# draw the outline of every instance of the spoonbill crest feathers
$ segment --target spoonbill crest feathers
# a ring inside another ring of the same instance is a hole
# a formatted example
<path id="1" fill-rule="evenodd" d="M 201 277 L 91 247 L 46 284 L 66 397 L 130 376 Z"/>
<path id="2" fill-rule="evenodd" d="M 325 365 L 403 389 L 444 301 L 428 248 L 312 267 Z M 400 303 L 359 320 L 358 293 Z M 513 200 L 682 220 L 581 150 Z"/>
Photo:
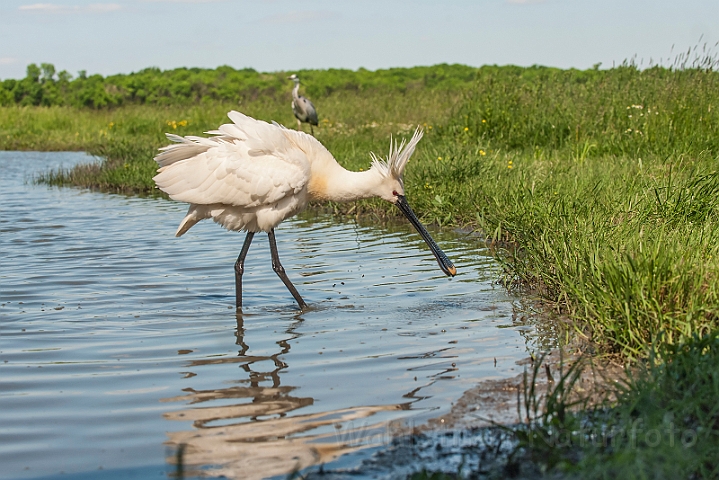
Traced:
<path id="1" fill-rule="evenodd" d="M 405 138 L 398 144 L 396 140 L 390 139 L 390 147 L 388 157 L 385 159 L 378 158 L 372 151 L 370 154 L 372 161 L 371 165 L 385 177 L 401 180 L 403 176 L 404 170 L 418 143 L 421 139 L 423 135 L 423 130 L 418 126 L 409 142 L 405 148 Z"/>

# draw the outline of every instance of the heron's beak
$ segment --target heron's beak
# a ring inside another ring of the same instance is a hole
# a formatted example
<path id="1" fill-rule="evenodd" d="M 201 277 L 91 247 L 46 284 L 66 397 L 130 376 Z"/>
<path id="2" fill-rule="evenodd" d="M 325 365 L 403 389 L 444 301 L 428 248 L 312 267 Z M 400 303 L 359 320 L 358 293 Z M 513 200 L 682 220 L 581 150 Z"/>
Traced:
<path id="1" fill-rule="evenodd" d="M 456 268 L 446 255 L 431 237 L 429 233 L 419 220 L 410 207 L 404 195 L 398 195 L 396 204 L 422 237 L 434 255 L 440 267 L 445 274 L 449 276 L 456 276 Z"/>

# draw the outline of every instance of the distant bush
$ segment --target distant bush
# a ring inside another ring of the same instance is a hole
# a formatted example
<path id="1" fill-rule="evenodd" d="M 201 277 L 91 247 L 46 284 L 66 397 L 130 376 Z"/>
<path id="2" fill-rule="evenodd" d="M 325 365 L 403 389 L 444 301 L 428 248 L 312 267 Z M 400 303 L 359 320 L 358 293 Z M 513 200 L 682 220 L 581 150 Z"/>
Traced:
<path id="1" fill-rule="evenodd" d="M 164 105 L 188 105 L 206 102 L 234 102 L 262 97 L 289 97 L 292 85 L 287 81 L 288 72 L 261 73 L 251 69 L 238 70 L 228 66 L 222 66 L 215 69 L 181 68 L 163 71 L 157 68 L 148 68 L 135 73 L 107 76 L 95 75 L 89 76 L 82 70 L 75 79 L 66 70 L 56 74 L 53 64 L 30 64 L 25 79 L 0 81 L 0 105 L 68 106 L 95 108 L 105 108 L 131 104 Z M 402 92 L 418 88 L 441 89 L 456 89 L 468 86 L 476 79 L 477 69 L 469 66 L 443 64 L 428 67 L 396 68 L 375 71 L 335 69 L 323 70 L 301 70 L 296 72 L 302 80 L 303 92 L 312 97 L 321 97 L 340 91 L 391 91 Z"/>

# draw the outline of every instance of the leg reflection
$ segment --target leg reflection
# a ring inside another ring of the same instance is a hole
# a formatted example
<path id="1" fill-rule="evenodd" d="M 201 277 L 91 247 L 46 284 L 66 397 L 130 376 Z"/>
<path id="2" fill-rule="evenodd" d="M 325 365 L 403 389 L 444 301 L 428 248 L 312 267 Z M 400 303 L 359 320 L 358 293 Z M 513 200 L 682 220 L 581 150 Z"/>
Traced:
<path id="1" fill-rule="evenodd" d="M 274 352 L 269 354 L 254 353 L 245 328 L 245 317 L 238 312 L 235 344 L 239 347 L 237 355 L 213 356 L 193 359 L 182 367 L 195 375 L 188 377 L 188 382 L 205 386 L 215 384 L 216 388 L 183 388 L 183 395 L 164 400 L 168 402 L 183 402 L 186 407 L 172 410 L 164 414 L 165 419 L 181 422 L 191 422 L 192 429 L 168 432 L 168 446 L 182 453 L 184 475 L 223 475 L 228 478 L 262 478 L 285 475 L 302 468 L 330 461 L 359 447 L 366 432 L 384 428 L 385 424 L 366 425 L 367 419 L 380 412 L 397 411 L 401 405 L 360 406 L 331 410 L 306 409 L 316 403 L 313 397 L 296 395 L 302 390 L 297 386 L 282 385 L 282 372 L 289 368 L 291 344 L 302 335 L 298 331 L 302 321 L 299 316 L 279 335 Z M 342 429 L 344 438 L 338 438 L 336 429 L 339 424 L 351 425 L 355 422 L 359 427 L 352 429 Z M 171 454 L 166 460 L 175 466 L 179 459 Z"/>

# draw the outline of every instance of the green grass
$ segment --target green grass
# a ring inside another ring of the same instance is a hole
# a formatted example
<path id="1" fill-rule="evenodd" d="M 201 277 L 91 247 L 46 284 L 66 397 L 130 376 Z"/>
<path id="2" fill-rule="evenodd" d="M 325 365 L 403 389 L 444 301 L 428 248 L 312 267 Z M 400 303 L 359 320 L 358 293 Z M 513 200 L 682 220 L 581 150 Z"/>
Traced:
<path id="1" fill-rule="evenodd" d="M 719 475 L 719 466 L 715 460 L 719 445 L 719 407 L 716 402 L 719 391 L 719 337 L 715 333 L 701 337 L 696 336 L 680 345 L 661 344 L 652 351 L 652 359 L 613 392 L 617 397 L 613 408 L 573 411 L 569 395 L 578 377 L 579 370 L 575 363 L 537 405 L 530 392 L 524 392 L 527 400 L 526 413 L 534 421 L 512 428 L 518 443 L 506 463 L 505 471 L 542 473 L 561 472 L 568 478 L 607 479 L 715 478 Z M 537 366 L 532 377 L 538 376 Z"/>
<path id="2" fill-rule="evenodd" d="M 719 178 L 717 171 L 719 156 L 719 74 L 711 71 L 639 70 L 623 67 L 608 71 L 550 71 L 531 69 L 498 69 L 482 78 L 457 108 L 447 125 L 439 125 L 423 146 L 417 162 L 410 167 L 407 180 L 414 202 L 425 217 L 438 223 L 475 225 L 495 240 L 512 241 L 503 258 L 512 282 L 536 288 L 560 310 L 575 317 L 577 329 L 608 350 L 641 357 L 659 333 L 670 344 L 716 329 L 719 306 L 719 242 Z"/>
<path id="3" fill-rule="evenodd" d="M 512 239 L 519 248 L 507 251 L 504 257 L 511 279 L 537 289 L 560 309 L 578 319 L 577 328 L 611 350 L 641 357 L 658 333 L 664 331 L 665 341 L 674 342 L 716 328 L 719 294 L 716 278 L 719 271 L 717 205 L 719 181 L 715 168 L 717 157 L 709 154 L 689 159 L 668 159 L 652 155 L 642 160 L 604 156 L 586 159 L 580 166 L 558 153 L 546 159 L 525 155 L 492 155 L 486 162 L 494 168 L 485 177 L 493 178 L 476 190 L 472 211 L 477 214 L 477 224 L 496 239 Z M 443 192 L 449 205 L 456 201 L 449 192 Z"/>
<path id="4" fill-rule="evenodd" d="M 369 151 L 385 154 L 390 135 L 408 135 L 416 125 L 424 125 L 426 133 L 407 171 L 405 181 L 410 200 L 424 221 L 450 226 L 468 226 L 481 230 L 499 245 L 498 255 L 505 268 L 505 283 L 512 288 L 535 289 L 556 310 L 572 318 L 571 329 L 590 339 L 600 351 L 640 360 L 661 359 L 619 394 L 619 401 L 596 421 L 627 428 L 633 417 L 658 426 L 659 411 L 668 412 L 703 434 L 702 442 L 717 451 L 714 371 L 719 371 L 716 342 L 719 299 L 719 74 L 710 68 L 640 70 L 628 65 L 609 70 L 566 71 L 546 68 L 482 67 L 471 86 L 446 90 L 435 88 L 318 90 L 313 98 L 322 119 L 316 135 L 346 168 L 357 169 L 369 167 Z M 83 149 L 107 159 L 101 166 L 81 167 L 69 172 L 49 172 L 41 181 L 152 194 L 155 148 L 165 144 L 164 133 L 198 134 L 226 121 L 226 110 L 237 109 L 255 117 L 295 126 L 287 99 L 276 95 L 242 100 L 242 104 L 223 102 L 162 107 L 133 105 L 107 110 L 75 109 L 67 107 L 0 107 L 0 149 Z M 706 462 L 712 450 L 700 446 L 687 450 L 654 448 L 613 451 L 573 445 L 584 453 L 551 452 L 557 460 L 541 468 L 562 470 L 583 469 L 600 478 L 615 470 L 600 465 L 640 465 L 636 478 L 650 478 L 653 464 L 702 479 L 712 473 Z M 374 199 L 334 209 L 393 214 L 392 206 Z M 570 414 L 566 421 L 586 422 L 588 418 Z M 699 410 L 689 417 L 685 410 L 695 403 Z M 677 461 L 660 463 L 657 455 Z M 323 72 L 315 72 L 318 85 Z"/>

